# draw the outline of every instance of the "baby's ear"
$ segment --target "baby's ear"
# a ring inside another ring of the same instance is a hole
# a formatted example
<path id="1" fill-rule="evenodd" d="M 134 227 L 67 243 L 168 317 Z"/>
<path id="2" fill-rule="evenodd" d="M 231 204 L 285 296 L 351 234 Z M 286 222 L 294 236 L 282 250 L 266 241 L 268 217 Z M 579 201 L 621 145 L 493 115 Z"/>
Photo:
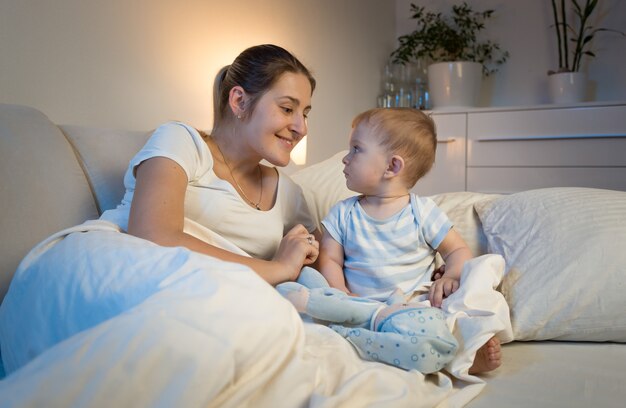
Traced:
<path id="1" fill-rule="evenodd" d="M 387 172 L 389 176 L 397 176 L 404 169 L 405 165 L 404 160 L 401 156 L 397 155 L 393 155 L 390 160 Z"/>

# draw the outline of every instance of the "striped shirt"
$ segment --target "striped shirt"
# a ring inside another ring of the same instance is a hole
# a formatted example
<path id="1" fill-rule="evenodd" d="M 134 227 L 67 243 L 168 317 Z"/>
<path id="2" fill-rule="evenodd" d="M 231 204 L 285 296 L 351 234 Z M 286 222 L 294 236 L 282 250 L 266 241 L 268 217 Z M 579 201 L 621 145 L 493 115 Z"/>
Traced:
<path id="1" fill-rule="evenodd" d="M 393 216 L 383 220 L 378 220 L 371 217 L 361 207 L 358 196 L 346 199 L 333 206 L 322 224 L 328 233 L 344 248 L 344 274 L 348 288 L 354 293 L 363 297 L 384 301 L 398 288 L 407 294 L 425 282 L 429 282 L 435 263 L 436 248 L 440 245 L 452 226 L 446 214 L 437 207 L 433 200 L 411 194 L 409 204 Z"/>

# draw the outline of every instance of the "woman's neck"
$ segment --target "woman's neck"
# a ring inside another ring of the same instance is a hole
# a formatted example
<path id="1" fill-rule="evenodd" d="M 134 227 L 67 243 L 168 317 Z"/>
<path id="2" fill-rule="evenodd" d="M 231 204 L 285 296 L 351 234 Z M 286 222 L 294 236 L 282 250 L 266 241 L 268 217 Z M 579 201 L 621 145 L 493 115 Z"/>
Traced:
<path id="1" fill-rule="evenodd" d="M 240 146 L 233 142 L 233 138 L 229 137 L 224 137 L 220 135 L 210 134 L 205 140 L 209 146 L 212 153 L 213 158 L 219 161 L 226 161 L 235 173 L 240 173 L 245 176 L 256 172 L 261 160 L 260 158 L 254 157 L 252 155 L 248 156 L 244 153 L 247 150 L 242 146 Z"/>

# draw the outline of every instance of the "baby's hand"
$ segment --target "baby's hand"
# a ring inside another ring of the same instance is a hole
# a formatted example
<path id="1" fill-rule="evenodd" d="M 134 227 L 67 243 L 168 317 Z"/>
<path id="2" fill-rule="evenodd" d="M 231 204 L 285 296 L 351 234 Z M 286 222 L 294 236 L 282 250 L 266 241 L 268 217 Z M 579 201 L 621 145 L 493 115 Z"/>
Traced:
<path id="1" fill-rule="evenodd" d="M 443 276 L 439 280 L 434 281 L 430 289 L 429 296 L 429 300 L 432 306 L 440 308 L 442 303 L 443 299 L 449 296 L 457 290 L 459 286 L 459 281 L 455 279 Z"/>
<path id="2" fill-rule="evenodd" d="M 445 263 L 438 268 L 434 270 L 431 276 L 431 281 L 435 281 L 441 278 L 445 273 Z"/>

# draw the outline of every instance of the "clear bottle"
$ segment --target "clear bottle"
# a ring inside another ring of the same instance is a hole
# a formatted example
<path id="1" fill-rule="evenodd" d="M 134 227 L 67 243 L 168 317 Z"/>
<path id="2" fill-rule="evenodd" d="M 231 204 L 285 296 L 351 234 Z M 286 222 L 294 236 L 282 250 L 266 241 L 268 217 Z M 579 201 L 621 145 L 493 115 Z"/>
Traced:
<path id="1" fill-rule="evenodd" d="M 423 60 L 419 60 L 413 63 L 414 75 L 414 102 L 413 107 L 417 109 L 427 110 L 431 109 L 431 105 L 427 80 L 427 63 Z"/>
<path id="2" fill-rule="evenodd" d="M 396 94 L 394 80 L 394 76 L 393 67 L 388 63 L 385 67 L 383 75 L 382 86 L 382 94 L 378 97 L 378 101 L 377 105 L 381 108 L 387 108 L 394 107 L 396 102 Z"/>
<path id="3" fill-rule="evenodd" d="M 396 78 L 397 78 L 398 88 L 396 103 L 396 107 L 402 107 L 407 108 L 412 107 L 414 103 L 413 99 L 414 92 L 412 84 L 412 72 L 410 64 L 396 64 L 395 69 L 397 73 Z"/>

